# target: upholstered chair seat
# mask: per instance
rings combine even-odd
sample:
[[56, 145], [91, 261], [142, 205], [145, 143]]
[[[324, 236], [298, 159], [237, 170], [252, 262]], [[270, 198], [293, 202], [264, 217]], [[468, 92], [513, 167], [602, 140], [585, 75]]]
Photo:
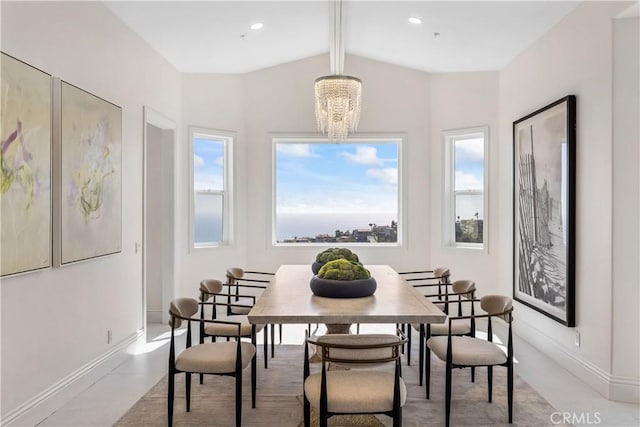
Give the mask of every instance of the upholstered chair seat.
[[[467, 336], [452, 336], [452, 362], [454, 365], [475, 366], [497, 365], [504, 364], [507, 360], [507, 355], [494, 343]], [[427, 341], [427, 345], [436, 356], [442, 360], [446, 360], [448, 336], [437, 336], [431, 338]]]
[[[179, 371], [196, 373], [213, 374], [233, 372], [235, 369], [237, 345], [235, 342], [218, 342], [216, 343], [207, 343], [190, 347], [181, 352], [176, 358], [176, 367]], [[242, 369], [246, 368], [250, 363], [256, 352], [255, 346], [248, 342], [241, 342], [241, 365]], [[227, 325], [231, 327], [236, 325]]]
[[[463, 335], [471, 333], [471, 325], [469, 320], [461, 319], [452, 319], [451, 331], [452, 335]], [[448, 335], [448, 320], [445, 320], [445, 323], [439, 324], [430, 324], [431, 335]]]
[[[205, 325], [204, 331], [207, 336], [228, 337], [237, 336], [237, 329], [233, 325], [213, 323]], [[230, 315], [232, 316], [221, 317], [217, 319], [240, 323], [240, 330], [241, 336], [251, 336], [252, 332], [252, 324], [250, 324], [246, 315]], [[258, 332], [265, 327], [263, 325], [256, 325], [256, 332]]]

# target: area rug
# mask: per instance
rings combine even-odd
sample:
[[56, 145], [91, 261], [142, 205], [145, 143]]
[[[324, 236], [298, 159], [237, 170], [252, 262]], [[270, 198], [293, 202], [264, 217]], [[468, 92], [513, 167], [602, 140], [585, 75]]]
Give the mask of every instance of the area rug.
[[[259, 359], [258, 368], [257, 407], [251, 409], [250, 386], [250, 369], [245, 370], [243, 381], [243, 397], [242, 426], [264, 426], [293, 427], [301, 425], [303, 414], [299, 398], [302, 391], [303, 369], [303, 346], [281, 345], [276, 348], [275, 358], [269, 360], [269, 368], [265, 370]], [[494, 368], [493, 389], [493, 403], [487, 403], [487, 386], [486, 369], [477, 369], [475, 383], [470, 382], [470, 372], [467, 368], [453, 371], [453, 380], [451, 426], [508, 426], [506, 394], [506, 368]], [[195, 375], [192, 382], [191, 412], [185, 412], [184, 375], [177, 375], [176, 380], [176, 394], [174, 404], [174, 426], [235, 426], [234, 397], [234, 379], [230, 377], [205, 376], [204, 384], [200, 385]], [[403, 423], [405, 427], [444, 426], [444, 364], [438, 360], [432, 362], [431, 399], [425, 400], [425, 388], [418, 385], [418, 368], [415, 362], [409, 367], [403, 359], [402, 373], [408, 389], [408, 398], [403, 410]], [[167, 380], [166, 376], [137, 402], [115, 425], [124, 427], [163, 426], [167, 424]], [[514, 397], [514, 418], [512, 426], [552, 426], [550, 415], [556, 410], [516, 374]], [[356, 427], [392, 426], [391, 418], [381, 415], [373, 417], [334, 417], [329, 425]]]

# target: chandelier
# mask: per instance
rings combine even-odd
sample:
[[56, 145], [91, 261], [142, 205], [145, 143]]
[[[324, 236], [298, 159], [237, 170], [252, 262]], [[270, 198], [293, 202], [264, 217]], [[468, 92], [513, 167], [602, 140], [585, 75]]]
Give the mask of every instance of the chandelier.
[[315, 111], [318, 130], [327, 134], [328, 139], [335, 141], [346, 140], [348, 133], [356, 130], [360, 116], [362, 84], [361, 80], [355, 77], [343, 75], [344, 67], [344, 44], [342, 39], [343, 25], [343, 6], [342, 1], [331, 1], [332, 9], [332, 25], [330, 29], [331, 37], [330, 51], [331, 75], [320, 77], [315, 80]]

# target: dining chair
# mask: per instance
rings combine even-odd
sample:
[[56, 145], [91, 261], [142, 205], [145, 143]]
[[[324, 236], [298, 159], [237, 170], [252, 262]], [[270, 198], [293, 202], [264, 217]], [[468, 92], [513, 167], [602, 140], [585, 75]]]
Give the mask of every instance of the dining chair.
[[[238, 267], [232, 267], [227, 269], [226, 274], [227, 281], [224, 285], [228, 287], [229, 300], [227, 301], [235, 305], [228, 307], [228, 314], [247, 314], [255, 303], [255, 299], [240, 295], [240, 289], [244, 292], [253, 292], [256, 297], [267, 287], [275, 273], [245, 270]], [[274, 357], [275, 349], [275, 328], [273, 324], [270, 325], [271, 341], [271, 356]], [[282, 341], [282, 324], [279, 324], [279, 336], [280, 344]], [[267, 345], [268, 331], [265, 326], [265, 345]]]
[[[430, 297], [436, 306], [446, 313], [448, 308], [446, 304], [440, 304], [440, 301], [448, 299], [448, 294], [450, 282], [450, 269], [446, 267], [437, 267], [431, 270], [425, 270], [407, 271], [398, 273], [412, 286], [420, 290], [426, 297]], [[407, 364], [410, 365], [411, 359], [412, 334], [411, 325], [401, 325], [401, 330], [407, 335]], [[436, 287], [437, 287], [437, 292], [425, 292]], [[420, 335], [421, 339], [425, 336], [423, 330]]]
[[445, 283], [446, 284], [450, 283], [450, 269], [447, 267], [437, 267], [430, 270], [408, 271], [398, 273], [405, 279], [405, 280], [415, 287], [423, 287], [429, 283], [433, 283], [438, 287], [437, 294], [445, 295], [446, 291]]
[[[463, 305], [470, 305], [468, 310], [472, 316], [475, 314], [475, 308], [473, 302], [475, 298], [476, 286], [474, 281], [470, 280], [456, 280], [450, 284], [451, 290], [446, 296], [447, 300], [441, 300], [441, 304], [448, 306], [457, 306], [457, 316], [463, 316]], [[448, 335], [449, 331], [447, 320], [443, 323], [434, 323], [415, 325], [412, 326], [419, 331], [419, 385], [422, 386], [423, 382], [424, 363], [430, 363], [430, 352], [426, 356], [427, 360], [425, 362], [425, 342], [432, 336]], [[455, 319], [452, 323], [451, 334], [458, 336], [475, 336], [475, 318], [469, 319]], [[475, 378], [475, 367], [471, 367], [471, 381], [474, 382]], [[426, 392], [426, 397], [429, 398], [429, 388], [427, 385]], [[469, 304], [463, 304], [463, 300], [471, 300]], [[448, 312], [451, 310], [447, 309], [442, 311]]]
[[[457, 368], [486, 366], [488, 374], [488, 401], [492, 403], [493, 371], [493, 366], [503, 366], [507, 368], [507, 389], [508, 421], [512, 424], [513, 414], [513, 346], [512, 335], [513, 307], [511, 298], [500, 295], [486, 295], [479, 300], [481, 309], [487, 314], [460, 316], [449, 316], [447, 323], [448, 334], [444, 336], [432, 336], [427, 342], [427, 346], [438, 358], [446, 363], [445, 400], [445, 425], [449, 427], [450, 421], [452, 385], [452, 369]], [[455, 319], [477, 319], [479, 318], [487, 318], [487, 340], [468, 336], [455, 336], [452, 332]], [[500, 346], [493, 342], [492, 323], [494, 317], [506, 322], [508, 326], [508, 336], [505, 353]], [[426, 367], [426, 387], [429, 388], [430, 368], [430, 362]]]
[[[241, 326], [239, 322], [199, 319], [193, 317], [198, 311], [200, 303], [195, 298], [177, 298], [172, 301], [169, 308], [171, 333], [169, 355], [168, 382], [168, 426], [173, 426], [173, 412], [175, 388], [175, 374], [185, 373], [186, 412], [190, 412], [191, 378], [192, 373], [219, 375], [235, 377], [235, 411], [236, 427], [241, 427], [242, 403], [242, 372], [251, 363], [251, 384], [252, 408], [256, 406], [256, 361], [255, 357], [256, 349], [255, 344], [240, 340]], [[232, 328], [237, 328], [236, 341], [212, 342], [192, 345], [191, 326], [192, 322], [223, 325]], [[175, 342], [175, 331], [182, 326], [183, 321], [187, 323], [186, 342], [185, 349], [176, 355]]]
[[[304, 354], [304, 385], [303, 389], [304, 411], [304, 426], [309, 427], [311, 422], [311, 406], [318, 410], [320, 427], [326, 427], [330, 416], [342, 414], [383, 414], [393, 418], [393, 427], [402, 426], [402, 410], [407, 398], [407, 388], [401, 376], [400, 350], [405, 341], [404, 337], [390, 334], [329, 334], [306, 338]], [[310, 375], [309, 355], [309, 345], [315, 345], [321, 357], [321, 371]], [[394, 364], [393, 371], [371, 368], [390, 363]], [[331, 370], [329, 366], [339, 365], [343, 369]]]
[[[223, 283], [215, 279], [208, 279], [200, 281], [200, 318], [205, 319], [205, 308], [211, 306], [211, 320], [221, 320], [240, 323], [240, 337], [246, 338], [250, 338], [252, 343], [256, 344], [256, 333], [263, 329], [265, 325], [254, 325], [249, 322], [246, 315], [226, 315], [227, 308], [234, 305], [227, 302], [221, 302], [220, 299], [228, 302], [228, 295], [223, 293]], [[223, 324], [210, 324], [200, 323], [200, 336], [199, 341], [202, 345], [206, 337], [211, 337], [211, 342], [216, 342], [216, 338], [226, 338], [227, 342], [232, 337], [238, 337], [235, 327]], [[268, 352], [266, 343], [264, 346], [264, 357], [265, 369], [268, 368], [267, 361]], [[219, 315], [217, 306], [221, 306], [223, 313]], [[200, 379], [200, 383], [202, 383], [203, 377], [201, 374]]]

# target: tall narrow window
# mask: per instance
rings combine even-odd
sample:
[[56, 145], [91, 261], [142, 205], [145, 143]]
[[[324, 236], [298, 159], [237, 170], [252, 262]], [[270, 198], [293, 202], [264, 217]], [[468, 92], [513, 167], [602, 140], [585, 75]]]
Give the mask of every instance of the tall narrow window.
[[217, 246], [229, 242], [230, 233], [231, 201], [229, 195], [230, 184], [229, 179], [229, 160], [233, 136], [222, 132], [199, 129], [191, 129], [192, 165], [192, 198], [191, 233], [192, 247], [202, 247]]
[[446, 165], [445, 174], [445, 188], [444, 217], [445, 243], [450, 246], [480, 248], [486, 248], [487, 225], [486, 216], [486, 150], [488, 142], [488, 127], [449, 131], [444, 133]]
[[354, 138], [345, 143], [335, 144], [323, 139], [301, 138], [275, 138], [274, 143], [274, 200], [273, 243], [287, 245], [389, 245], [398, 246], [401, 242], [401, 221], [400, 198], [401, 190], [400, 170], [401, 138]]

